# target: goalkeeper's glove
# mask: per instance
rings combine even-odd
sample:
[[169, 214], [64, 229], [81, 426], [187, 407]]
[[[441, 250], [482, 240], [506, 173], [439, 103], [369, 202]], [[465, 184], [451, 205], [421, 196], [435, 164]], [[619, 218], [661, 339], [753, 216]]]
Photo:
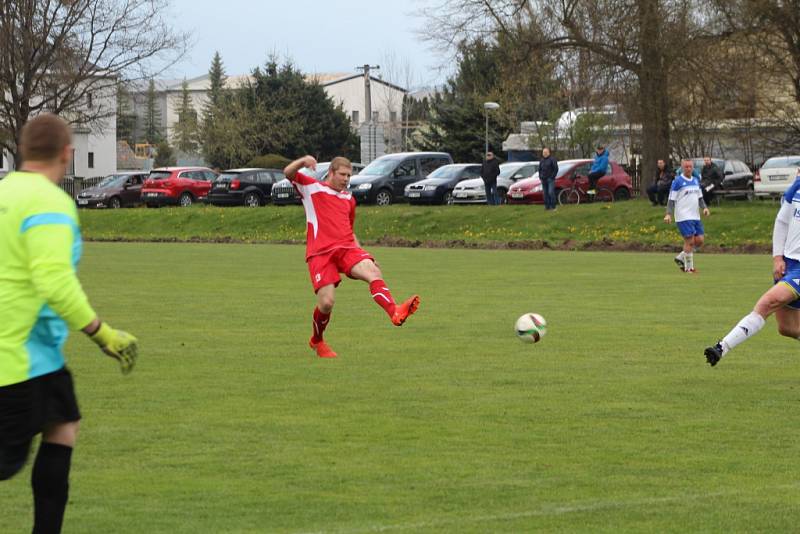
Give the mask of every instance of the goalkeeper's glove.
[[123, 374], [127, 374], [132, 371], [137, 357], [138, 347], [138, 340], [132, 335], [124, 331], [114, 329], [104, 322], [101, 322], [100, 326], [96, 332], [89, 337], [103, 350], [106, 355], [114, 358], [120, 362], [121, 370]]

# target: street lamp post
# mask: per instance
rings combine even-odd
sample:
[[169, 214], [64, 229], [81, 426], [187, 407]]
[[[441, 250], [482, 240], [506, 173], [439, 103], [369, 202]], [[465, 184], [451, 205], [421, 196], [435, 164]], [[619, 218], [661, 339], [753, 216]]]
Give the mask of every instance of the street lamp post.
[[501, 106], [495, 102], [485, 102], [483, 105], [485, 112], [485, 145], [484, 158], [489, 151], [488, 130], [488, 111], [497, 109]]

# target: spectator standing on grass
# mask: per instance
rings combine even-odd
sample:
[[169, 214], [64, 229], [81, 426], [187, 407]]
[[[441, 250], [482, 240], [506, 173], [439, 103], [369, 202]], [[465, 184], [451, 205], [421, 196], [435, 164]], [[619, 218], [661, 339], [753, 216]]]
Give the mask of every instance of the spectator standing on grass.
[[488, 205], [496, 205], [500, 203], [497, 194], [497, 178], [500, 173], [499, 162], [492, 152], [487, 152], [486, 159], [483, 163], [481, 169], [481, 176], [484, 182], [486, 195], [486, 200]]
[[702, 189], [704, 200], [708, 206], [714, 198], [714, 190], [722, 189], [721, 188], [724, 177], [722, 170], [713, 162], [709, 156], [705, 156], [703, 166], [701, 169], [701, 177], [700, 184]]
[[672, 183], [675, 176], [663, 159], [657, 160], [657, 170], [655, 176], [654, 183], [647, 188], [647, 194], [653, 206], [664, 205], [666, 204]]
[[556, 178], [559, 169], [557, 159], [552, 156], [549, 148], [545, 146], [542, 150], [542, 156], [539, 167], [539, 177], [542, 185], [545, 205], [545, 210], [556, 210], [555, 182]]
[[0, 480], [10, 479], [24, 467], [36, 434], [42, 434], [31, 475], [34, 506], [34, 533], [60, 533], [68, 499], [71, 459], [81, 417], [70, 373], [65, 364], [63, 349], [70, 329], [84, 331], [106, 354], [120, 361], [123, 373], [130, 372], [135, 362], [138, 341], [130, 334], [115, 330], [99, 319], [90, 305], [75, 272], [83, 250], [75, 202], [58, 186], [72, 157], [70, 128], [65, 121], [46, 112], [30, 120], [22, 129], [20, 146], [23, 163], [19, 170], [9, 174], [0, 185]]
[[598, 180], [606, 175], [609, 162], [609, 153], [602, 144], [597, 146], [592, 165], [588, 175], [589, 183], [589, 189], [588, 194], [592, 195], [596, 194], [596, 189]]

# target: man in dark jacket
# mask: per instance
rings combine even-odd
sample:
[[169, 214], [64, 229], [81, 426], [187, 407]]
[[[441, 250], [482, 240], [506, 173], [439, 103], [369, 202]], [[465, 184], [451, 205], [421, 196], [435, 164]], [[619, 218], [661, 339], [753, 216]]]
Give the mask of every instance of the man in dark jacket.
[[653, 206], [666, 205], [667, 198], [674, 178], [674, 174], [666, 164], [665, 160], [659, 159], [657, 162], [657, 170], [653, 184], [647, 188], [647, 194]]
[[556, 177], [559, 169], [557, 159], [552, 156], [548, 147], [542, 148], [542, 156], [539, 167], [539, 177], [541, 182], [546, 210], [556, 209], [555, 184]]
[[500, 203], [497, 194], [497, 178], [500, 173], [499, 163], [492, 152], [487, 152], [486, 159], [483, 163], [481, 169], [481, 176], [484, 182], [486, 194], [486, 200], [488, 205], [496, 205]]
[[722, 170], [714, 163], [712, 161], [710, 157], [706, 156], [704, 159], [704, 164], [701, 170], [701, 179], [700, 184], [704, 200], [708, 206], [709, 205], [714, 196], [714, 191], [721, 189], [724, 176]]

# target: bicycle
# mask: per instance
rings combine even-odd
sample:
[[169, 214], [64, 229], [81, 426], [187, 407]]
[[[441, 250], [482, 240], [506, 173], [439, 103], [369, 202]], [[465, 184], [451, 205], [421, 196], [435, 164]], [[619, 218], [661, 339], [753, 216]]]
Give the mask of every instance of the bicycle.
[[574, 176], [570, 178], [571, 182], [570, 186], [559, 191], [557, 198], [559, 205], [563, 205], [572, 204], [576, 205], [583, 201], [588, 203], [597, 202], [601, 202], [610, 203], [614, 201], [614, 194], [612, 190], [606, 187], [596, 187], [596, 192], [593, 196], [587, 193], [588, 185], [588, 180], [579, 182], [580, 177], [585, 179], [587, 177]]

